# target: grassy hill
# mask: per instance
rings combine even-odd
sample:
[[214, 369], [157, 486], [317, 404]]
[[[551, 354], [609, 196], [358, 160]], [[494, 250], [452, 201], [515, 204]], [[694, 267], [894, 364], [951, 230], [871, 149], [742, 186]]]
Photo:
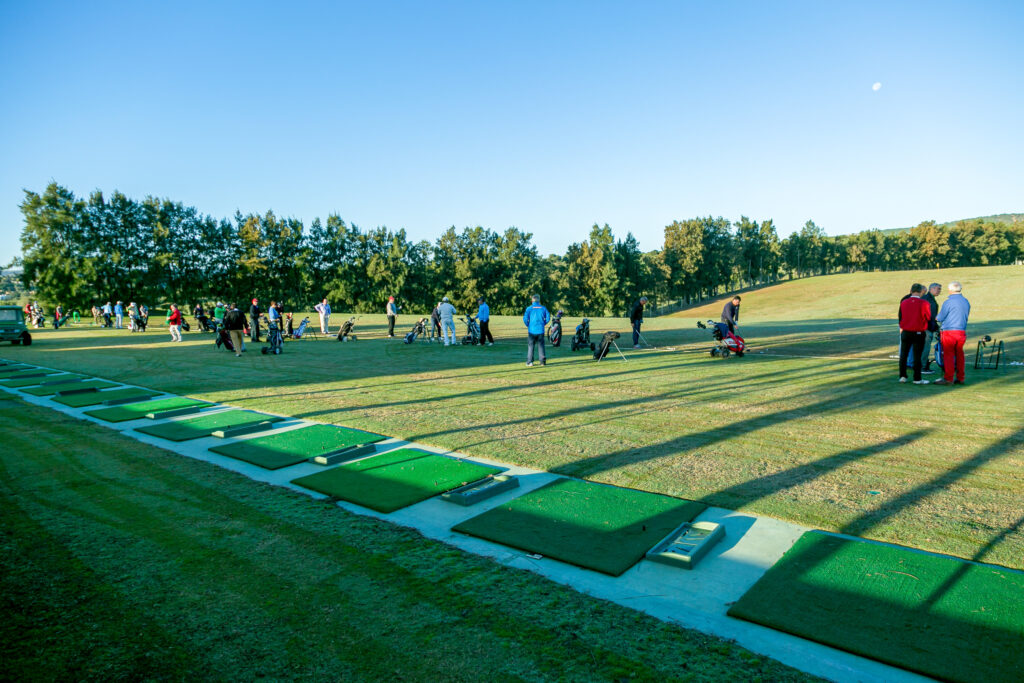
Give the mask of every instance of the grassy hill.
[[[973, 221], [980, 220], [984, 222], [1001, 223], [1005, 223], [1010, 224], [1024, 222], [1024, 213], [1004, 213], [978, 217], [958, 219], [938, 224], [941, 227], [950, 227], [962, 221]], [[909, 231], [911, 227], [903, 227], [901, 228], [892, 228], [879, 230], [885, 234], [890, 234]]]

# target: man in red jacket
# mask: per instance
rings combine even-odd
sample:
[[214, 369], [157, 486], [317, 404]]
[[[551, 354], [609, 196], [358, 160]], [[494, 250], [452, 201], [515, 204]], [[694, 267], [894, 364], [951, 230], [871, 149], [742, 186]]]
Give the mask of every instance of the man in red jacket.
[[901, 301], [899, 309], [899, 325], [901, 333], [901, 340], [899, 364], [899, 382], [903, 383], [907, 382], [907, 361], [909, 353], [913, 353], [913, 371], [915, 384], [929, 384], [928, 380], [922, 379], [922, 357], [925, 347], [929, 322], [931, 318], [931, 308], [929, 303], [921, 297], [925, 287], [920, 284], [913, 284], [910, 295]]

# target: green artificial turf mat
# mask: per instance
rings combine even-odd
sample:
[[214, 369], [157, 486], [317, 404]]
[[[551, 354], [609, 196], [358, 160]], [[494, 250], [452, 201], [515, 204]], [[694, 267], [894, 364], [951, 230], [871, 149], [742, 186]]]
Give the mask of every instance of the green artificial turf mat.
[[36, 396], [52, 396], [58, 392], [82, 389], [93, 388], [100, 390], [118, 386], [116, 383], [102, 380], [86, 380], [84, 381], [53, 385], [19, 389], [24, 393]]
[[373, 443], [382, 440], [383, 436], [363, 431], [328, 425], [313, 425], [282, 433], [258, 437], [237, 442], [211, 447], [211, 451], [238, 459], [269, 469], [277, 469], [302, 462], [312, 457], [350, 446]]
[[728, 614], [884, 662], [946, 680], [987, 682], [1024, 681], [1024, 574], [993, 565], [979, 565], [952, 558], [929, 555], [906, 548], [844, 538], [813, 531], [806, 534], [729, 610]]
[[292, 483], [343, 500], [385, 513], [391, 512], [493, 474], [500, 473], [503, 469], [434, 454], [414, 449], [399, 449], [354, 462], [344, 464], [332, 469], [295, 479]]
[[10, 373], [5, 375], [0, 378], [0, 383], [9, 386], [19, 386], [16, 384], [12, 384], [26, 378], [35, 379], [37, 383], [43, 381], [46, 376], [58, 374], [61, 371], [53, 370], [46, 370], [39, 368], [28, 368], [14, 373]]
[[577, 480], [562, 478], [455, 526], [454, 530], [612, 575], [618, 576], [644, 557], [645, 553], [680, 525], [693, 519], [706, 508], [703, 504], [663, 495]]
[[111, 422], [120, 422], [143, 418], [149, 413], [196, 406], [208, 406], [214, 404], [204, 401], [183, 397], [168, 398], [129, 404], [121, 406], [114, 406], [86, 411], [84, 414]]
[[278, 422], [285, 418], [243, 410], [228, 410], [186, 419], [137, 428], [136, 431], [173, 441], [182, 441], [209, 436], [215, 431], [222, 429], [267, 421], [272, 422]]
[[99, 391], [52, 398], [56, 402], [74, 408], [100, 404], [106, 401], [139, 397], [149, 397], [159, 395], [160, 392], [134, 387], [128, 387], [107, 391]]
[[35, 369], [35, 367], [29, 365], [20, 364], [16, 365], [11, 365], [0, 368], [0, 377], [8, 377], [16, 373], [31, 369]]
[[[12, 388], [17, 388], [29, 386], [38, 385], [42, 383], [56, 378], [55, 372], [48, 372], [45, 376], [27, 377], [21, 375], [20, 373], [6, 379], [0, 380], [0, 384]], [[28, 375], [37, 374], [34, 372], [29, 372]]]

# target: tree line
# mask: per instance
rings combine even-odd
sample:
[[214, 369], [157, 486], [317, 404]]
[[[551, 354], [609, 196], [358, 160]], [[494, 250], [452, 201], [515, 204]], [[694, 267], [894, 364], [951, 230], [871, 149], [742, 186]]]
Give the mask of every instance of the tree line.
[[299, 311], [326, 297], [336, 311], [375, 312], [394, 294], [406, 312], [427, 312], [445, 295], [461, 310], [469, 310], [482, 295], [496, 314], [518, 314], [536, 291], [551, 308], [560, 308], [572, 315], [623, 315], [632, 301], [645, 293], [654, 305], [695, 303], [723, 292], [785, 279], [841, 272], [1010, 264], [1024, 260], [1024, 224], [971, 220], [945, 227], [928, 220], [905, 232], [868, 231], [830, 238], [812, 220], [788, 238], [780, 239], [773, 221], [698, 217], [666, 225], [662, 249], [643, 253], [632, 233], [618, 240], [608, 225], [594, 225], [586, 240], [570, 245], [564, 254], [540, 256], [530, 234], [513, 227], [500, 233], [480, 227], [447, 230], [433, 242], [410, 240], [405, 231], [380, 227], [364, 230], [333, 214], [308, 224], [269, 212], [216, 219], [180, 202], [150, 197], [137, 201], [117, 191], [107, 197], [99, 190], [82, 199], [54, 182], [41, 193], [26, 190], [23, 202], [22, 281], [42, 302], [83, 309], [117, 299], [157, 305], [219, 300], [276, 299]]

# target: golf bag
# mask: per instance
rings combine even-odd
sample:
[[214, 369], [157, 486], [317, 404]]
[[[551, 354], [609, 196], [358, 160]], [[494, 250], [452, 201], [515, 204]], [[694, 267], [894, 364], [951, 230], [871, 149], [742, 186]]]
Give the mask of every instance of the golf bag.
[[295, 339], [301, 339], [305, 335], [306, 329], [310, 321], [308, 316], [301, 321], [297, 330], [295, 330], [291, 336]]
[[270, 320], [263, 318], [267, 325], [267, 336], [268, 346], [262, 347], [262, 354], [267, 355], [267, 354], [278, 355], [282, 352], [283, 344], [283, 337], [280, 324], [280, 319]]
[[934, 353], [933, 361], [940, 370], [944, 370], [944, 363], [943, 350], [941, 340], [941, 332], [937, 332], [935, 338], [935, 343], [933, 349], [933, 355]]
[[55, 329], [59, 329], [61, 327], [66, 325], [68, 320], [71, 318], [71, 314], [66, 314], [57, 321], [55, 323]]
[[140, 316], [136, 316], [132, 319], [134, 323], [136, 330], [142, 332], [146, 332], [147, 321]]
[[561, 319], [565, 313], [561, 310], [556, 312], [556, 313], [551, 322], [548, 333], [548, 337], [553, 347], [559, 347], [562, 339], [562, 324]]
[[712, 356], [720, 356], [724, 358], [732, 354], [742, 357], [746, 349], [745, 343], [744, 339], [730, 331], [726, 323], [709, 320], [705, 323], [698, 321], [697, 326], [702, 329], [711, 329], [713, 338], [717, 344], [708, 352]]
[[595, 350], [595, 344], [590, 341], [590, 324], [588, 318], [583, 318], [581, 324], [576, 327], [574, 336], [571, 342], [571, 351], [575, 351], [583, 349]]
[[462, 345], [477, 345], [481, 343], [481, 335], [479, 326], [475, 318], [468, 315], [464, 318], [460, 318], [460, 321], [464, 322], [467, 326], [467, 333], [462, 339]]
[[191, 330], [191, 326], [190, 325], [187, 321], [183, 319], [181, 325], [181, 330], [187, 332]]
[[234, 352], [235, 349], [229, 333], [221, 323], [216, 326], [215, 337], [215, 347], [219, 349], [222, 345], [229, 351]]
[[356, 317], [352, 317], [342, 324], [337, 336], [337, 341], [342, 342], [352, 340], [352, 341], [356, 340], [356, 336], [351, 334], [353, 328], [356, 320]]
[[620, 333], [613, 331], [608, 331], [602, 335], [601, 341], [599, 345], [594, 351], [593, 358], [598, 361], [604, 358], [608, 353], [610, 349], [617, 339], [621, 337]]
[[418, 322], [416, 322], [410, 332], [405, 335], [404, 340], [404, 344], [411, 344], [421, 335], [425, 334], [427, 319], [422, 317]]

